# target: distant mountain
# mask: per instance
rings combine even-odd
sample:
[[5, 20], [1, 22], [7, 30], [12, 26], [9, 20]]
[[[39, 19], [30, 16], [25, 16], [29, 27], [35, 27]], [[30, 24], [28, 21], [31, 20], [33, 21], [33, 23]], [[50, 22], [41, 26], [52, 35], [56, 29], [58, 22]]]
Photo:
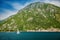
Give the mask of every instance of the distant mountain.
[[47, 29], [52, 27], [53, 28], [59, 28], [60, 30], [60, 7], [58, 7], [54, 5], [46, 3], [36, 2], [34, 3], [32, 3], [27, 6], [24, 8], [18, 11], [18, 13], [10, 17], [3, 21], [5, 22], [1, 23], [0, 24], [0, 31], [10, 31], [8, 30], [13, 31], [18, 31], [16, 30], [22, 31], [33, 30], [37, 30], [43, 28], [43, 29]]

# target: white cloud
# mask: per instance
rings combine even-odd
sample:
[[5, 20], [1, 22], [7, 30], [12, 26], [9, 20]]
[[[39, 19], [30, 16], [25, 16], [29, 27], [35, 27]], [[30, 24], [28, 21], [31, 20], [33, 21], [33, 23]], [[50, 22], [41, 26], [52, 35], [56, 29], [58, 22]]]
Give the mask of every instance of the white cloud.
[[48, 2], [50, 3], [60, 7], [60, 2], [58, 1], [50, 1], [52, 2]]
[[4, 12], [0, 14], [0, 20], [3, 20], [12, 15], [17, 13], [17, 11], [16, 10], [12, 11], [13, 10], [8, 10], [4, 9]]
[[46, 0], [43, 2], [49, 3], [50, 1], [51, 0]]
[[8, 3], [16, 10], [10, 10], [4, 9], [3, 8], [4, 12], [0, 14], [0, 20], [3, 20], [7, 18], [12, 15], [16, 14], [18, 11], [19, 10], [23, 8], [29, 4], [29, 3], [24, 4], [26, 5], [22, 5], [18, 3]]
[[19, 10], [23, 8], [24, 6], [18, 3], [13, 3], [11, 4], [14, 9]]
[[12, 3], [11, 5], [14, 9], [19, 10], [23, 8], [29, 4], [33, 2], [26, 2], [25, 5], [23, 5], [19, 3], [15, 2], [17, 3]]
[[[1, 13], [0, 16], [0, 20], [2, 20], [8, 17], [17, 13], [18, 11], [19, 10], [23, 8], [31, 3], [36, 2], [41, 2], [41, 0], [35, 0], [31, 2], [26, 2], [25, 5], [23, 5], [19, 3], [15, 2], [16, 3], [7, 3], [12, 6], [15, 10], [8, 10], [4, 9], [5, 12]], [[58, 1], [53, 1], [47, 0], [43, 0], [44, 2], [53, 4], [60, 7], [60, 2]]]
[[59, 8], [60, 6], [60, 2], [57, 0], [46, 0], [43, 2], [48, 3], [58, 6]]

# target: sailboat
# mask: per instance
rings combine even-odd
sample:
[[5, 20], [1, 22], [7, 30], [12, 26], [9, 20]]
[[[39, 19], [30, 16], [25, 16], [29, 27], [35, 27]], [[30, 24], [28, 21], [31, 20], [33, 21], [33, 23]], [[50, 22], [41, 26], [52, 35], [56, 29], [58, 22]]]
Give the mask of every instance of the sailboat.
[[17, 28], [17, 34], [20, 34], [19, 30]]

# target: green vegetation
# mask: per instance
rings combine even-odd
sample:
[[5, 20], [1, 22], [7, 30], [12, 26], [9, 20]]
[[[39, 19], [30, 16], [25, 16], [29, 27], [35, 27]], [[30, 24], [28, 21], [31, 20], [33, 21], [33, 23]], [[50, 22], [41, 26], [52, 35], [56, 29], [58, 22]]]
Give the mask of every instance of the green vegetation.
[[37, 3], [32, 3], [19, 11], [17, 14], [10, 17], [3, 21], [5, 22], [1, 23], [0, 24], [0, 31], [17, 31], [17, 29], [20, 31], [35, 30], [37, 30], [42, 28], [45, 29], [53, 27], [54, 28], [59, 28], [60, 30], [60, 7], [55, 6], [55, 5], [45, 3], [35, 2]]

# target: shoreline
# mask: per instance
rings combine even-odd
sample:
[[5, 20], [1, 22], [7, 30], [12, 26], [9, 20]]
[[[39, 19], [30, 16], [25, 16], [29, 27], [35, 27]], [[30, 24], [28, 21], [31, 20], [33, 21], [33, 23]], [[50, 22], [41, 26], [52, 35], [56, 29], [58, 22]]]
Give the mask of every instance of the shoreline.
[[60, 29], [59, 28], [55, 28], [51, 27], [52, 28], [43, 29], [45, 28], [35, 29], [36, 30], [32, 29], [22, 30], [16, 29], [18, 30], [0, 30], [0, 32], [60, 32]]
[[15, 31], [13, 30], [14, 31], [7, 30], [9, 31], [4, 31], [0, 30], [0, 32], [60, 32], [60, 29], [52, 28], [48, 29], [41, 29], [35, 30], [31, 30], [19, 31], [20, 30]]

